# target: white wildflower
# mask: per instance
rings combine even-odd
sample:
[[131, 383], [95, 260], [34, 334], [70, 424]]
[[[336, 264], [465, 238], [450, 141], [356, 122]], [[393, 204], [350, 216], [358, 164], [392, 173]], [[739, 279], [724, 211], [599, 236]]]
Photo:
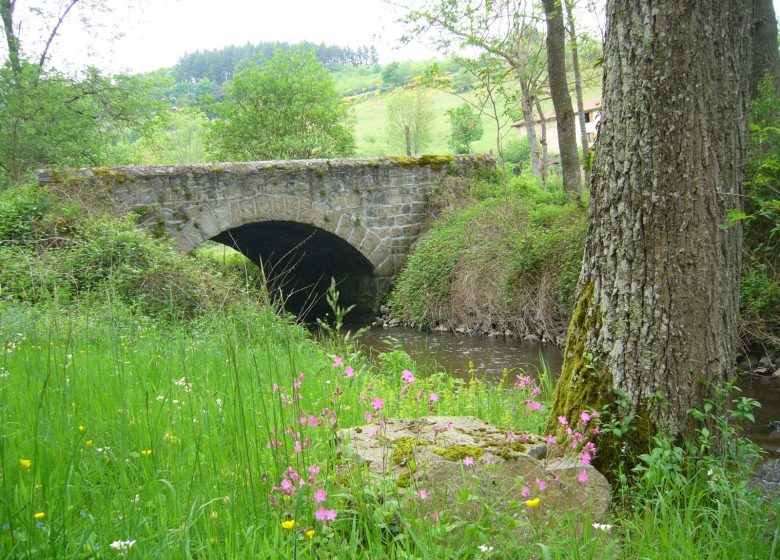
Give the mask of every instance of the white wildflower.
[[110, 544], [110, 548], [124, 552], [128, 551], [129, 549], [133, 547], [137, 540], [130, 540], [124, 541], [120, 540], [116, 540]]

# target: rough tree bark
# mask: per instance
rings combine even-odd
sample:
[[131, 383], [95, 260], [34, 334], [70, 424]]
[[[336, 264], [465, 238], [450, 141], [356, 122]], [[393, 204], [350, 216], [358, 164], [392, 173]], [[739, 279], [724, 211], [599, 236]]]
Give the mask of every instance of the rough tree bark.
[[[580, 132], [580, 142], [583, 159], [587, 163], [589, 155], [589, 145], [585, 123], [582, 77], [579, 62], [579, 57], [576, 30], [574, 15], [574, 1], [570, 0], [566, 0], [565, 5], [566, 9], [567, 31], [569, 38], [572, 61], [572, 67], [574, 75], [575, 93], [579, 118], [577, 120]], [[589, 184], [590, 180], [590, 176], [589, 167], [586, 163], [584, 170], [584, 178], [585, 184]]]
[[752, 2], [737, 0], [608, 0], [600, 143], [593, 167], [589, 224], [575, 310], [571, 320], [562, 373], [555, 390], [550, 429], [559, 414], [571, 418], [585, 409], [613, 405], [618, 390], [626, 394], [629, 412], [638, 415], [633, 441], [623, 441], [637, 451], [647, 447], [651, 435], [660, 431], [672, 437], [691, 438], [697, 429], [688, 408], [700, 406], [725, 380], [733, 364], [737, 335], [740, 260], [742, 239], [740, 226], [726, 227], [728, 210], [740, 208], [746, 147], [751, 57]]
[[573, 112], [566, 71], [565, 30], [562, 10], [560, 0], [542, 0], [547, 24], [547, 33], [546, 37], [547, 51], [548, 77], [551, 95], [556, 115], [556, 120], [563, 178], [563, 187], [565, 192], [576, 193], [581, 192], [581, 177], [576, 139], [574, 112]]

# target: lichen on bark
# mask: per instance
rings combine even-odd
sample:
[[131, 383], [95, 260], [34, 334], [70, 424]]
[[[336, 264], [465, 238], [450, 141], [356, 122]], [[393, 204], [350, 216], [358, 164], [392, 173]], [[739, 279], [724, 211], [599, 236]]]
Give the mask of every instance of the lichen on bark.
[[593, 282], [588, 282], [581, 290], [570, 323], [567, 342], [564, 352], [564, 361], [560, 377], [556, 385], [553, 397], [553, 404], [547, 427], [548, 432], [554, 433], [559, 426], [557, 418], [562, 415], [569, 419], [575, 419], [583, 410], [600, 410], [604, 404], [610, 401], [612, 394], [612, 376], [599, 361], [598, 356], [592, 354], [588, 344], [588, 337], [599, 331], [601, 320], [601, 313], [595, 302]]

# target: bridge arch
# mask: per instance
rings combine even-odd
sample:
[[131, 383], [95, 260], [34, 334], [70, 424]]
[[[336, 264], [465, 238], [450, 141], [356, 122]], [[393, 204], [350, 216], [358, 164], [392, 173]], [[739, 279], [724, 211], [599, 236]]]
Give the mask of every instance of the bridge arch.
[[421, 156], [417, 158], [369, 158], [292, 161], [274, 161], [162, 166], [129, 166], [110, 168], [88, 168], [77, 170], [65, 180], [61, 172], [41, 170], [36, 177], [41, 184], [57, 183], [63, 188], [74, 182], [90, 184], [108, 191], [119, 210], [134, 212], [142, 223], [157, 234], [167, 234], [186, 252], [212, 238], [233, 245], [254, 260], [268, 258], [269, 251], [258, 238], [267, 235], [291, 244], [292, 239], [316, 239], [308, 253], [325, 252], [344, 262], [337, 269], [355, 269], [361, 278], [371, 278], [372, 289], [355, 288], [356, 292], [373, 294], [374, 302], [391, 284], [393, 278], [401, 269], [426, 220], [427, 195], [431, 189], [439, 187], [448, 175], [461, 176], [495, 168], [494, 159], [484, 156]]

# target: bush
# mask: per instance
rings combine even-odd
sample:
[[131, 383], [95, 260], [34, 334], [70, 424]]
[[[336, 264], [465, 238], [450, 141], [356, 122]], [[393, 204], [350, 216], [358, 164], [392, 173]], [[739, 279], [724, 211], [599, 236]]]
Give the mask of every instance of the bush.
[[507, 163], [511, 163], [524, 169], [530, 169], [530, 147], [527, 138], [523, 138], [519, 140], [511, 140], [506, 143], [503, 149], [504, 157]]
[[0, 198], [0, 243], [17, 243], [33, 239], [36, 235], [40, 222], [46, 213], [51, 203], [50, 198], [44, 190], [34, 185], [23, 185], [5, 190]]
[[168, 242], [154, 239], [151, 235], [135, 226], [132, 215], [119, 220], [106, 212], [88, 213], [58, 199], [43, 187], [25, 186], [0, 193], [0, 259], [5, 264], [0, 269], [0, 298], [34, 302], [82, 300], [119, 301], [143, 314], [172, 318], [191, 318], [235, 300], [250, 287], [230, 273], [221, 274], [217, 269], [180, 252]]
[[421, 238], [399, 277], [389, 301], [393, 313], [403, 321], [416, 327], [426, 328], [441, 324], [485, 331], [508, 328], [520, 333], [534, 333], [554, 339], [567, 325], [581, 262], [585, 225], [585, 211], [576, 205], [550, 203], [555, 195], [542, 191], [530, 178], [518, 177], [504, 185], [482, 181], [475, 182], [472, 188], [473, 198], [480, 201], [463, 209], [451, 208], [426, 236]]

